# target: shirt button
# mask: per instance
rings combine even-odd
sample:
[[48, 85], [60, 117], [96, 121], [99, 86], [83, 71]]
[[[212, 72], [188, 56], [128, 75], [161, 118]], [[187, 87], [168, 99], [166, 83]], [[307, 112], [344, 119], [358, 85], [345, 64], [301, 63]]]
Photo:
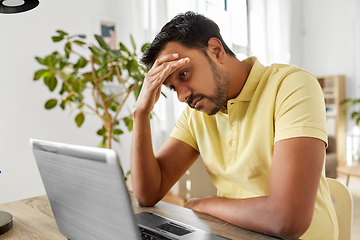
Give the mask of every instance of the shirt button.
[[232, 146], [236, 143], [235, 142], [234, 140], [231, 140], [230, 143]]
[[232, 121], [231, 124], [233, 126], [237, 123], [234, 121]]

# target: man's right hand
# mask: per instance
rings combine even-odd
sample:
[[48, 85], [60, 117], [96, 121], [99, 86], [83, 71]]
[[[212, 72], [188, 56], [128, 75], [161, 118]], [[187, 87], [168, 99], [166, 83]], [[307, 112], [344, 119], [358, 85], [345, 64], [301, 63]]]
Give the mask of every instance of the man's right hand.
[[158, 100], [160, 96], [161, 92], [161, 87], [166, 78], [175, 71], [190, 61], [190, 59], [186, 58], [178, 59], [179, 55], [177, 53], [161, 56], [157, 59], [152, 67], [146, 75], [144, 81], [141, 91], [135, 106], [135, 112], [144, 114], [148, 115], [153, 109], [155, 104]]

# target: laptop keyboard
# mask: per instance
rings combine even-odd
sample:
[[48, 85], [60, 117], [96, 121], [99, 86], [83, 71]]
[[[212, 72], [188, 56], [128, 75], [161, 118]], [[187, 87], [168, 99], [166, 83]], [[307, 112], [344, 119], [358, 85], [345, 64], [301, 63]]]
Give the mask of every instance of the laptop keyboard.
[[171, 239], [161, 235], [157, 233], [147, 229], [140, 227], [139, 226], [140, 232], [140, 234], [143, 240], [171, 240]]

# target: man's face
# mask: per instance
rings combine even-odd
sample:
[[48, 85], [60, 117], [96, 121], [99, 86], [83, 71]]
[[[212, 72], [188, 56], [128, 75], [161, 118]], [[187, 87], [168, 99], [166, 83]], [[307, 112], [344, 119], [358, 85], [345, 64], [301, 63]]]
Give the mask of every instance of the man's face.
[[175, 71], [164, 81], [164, 85], [177, 92], [178, 97], [181, 102], [187, 102], [190, 107], [200, 110], [210, 115], [216, 114], [226, 103], [230, 84], [229, 74], [224, 70], [221, 69], [210, 57], [200, 50], [186, 47], [176, 42], [170, 42], [165, 46], [164, 50], [160, 52], [159, 56], [176, 53], [179, 54], [179, 59], [188, 57], [191, 61]]

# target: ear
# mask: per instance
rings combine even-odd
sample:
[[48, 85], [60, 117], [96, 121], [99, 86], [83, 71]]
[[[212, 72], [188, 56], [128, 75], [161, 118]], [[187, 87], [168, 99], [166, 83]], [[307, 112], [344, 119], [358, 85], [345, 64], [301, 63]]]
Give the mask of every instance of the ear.
[[221, 63], [222, 63], [225, 61], [226, 57], [226, 53], [220, 40], [216, 38], [213, 37], [208, 40], [207, 47], [207, 51], [208, 55], [215, 58]]

